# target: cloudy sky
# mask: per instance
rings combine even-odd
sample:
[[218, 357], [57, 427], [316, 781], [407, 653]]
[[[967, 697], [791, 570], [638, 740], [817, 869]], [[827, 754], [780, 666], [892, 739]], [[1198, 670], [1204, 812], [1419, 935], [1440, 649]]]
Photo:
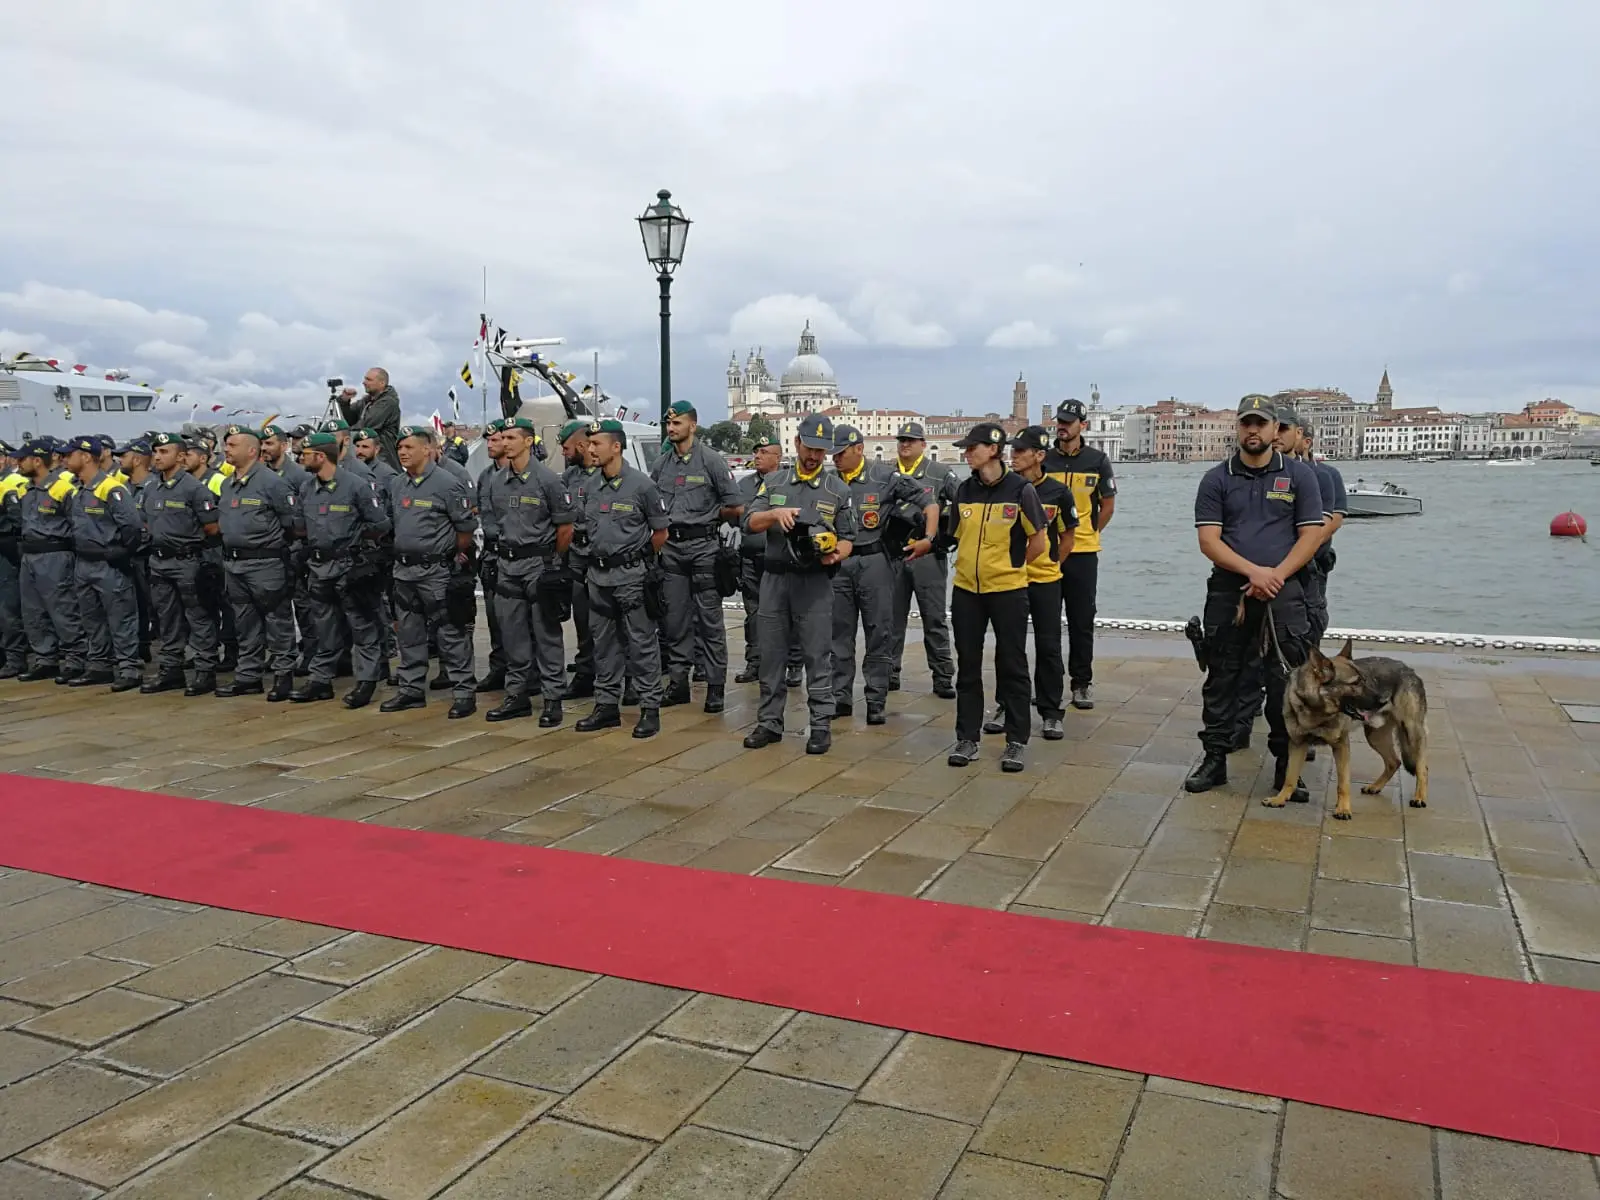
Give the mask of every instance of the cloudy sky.
[[119, 368], [191, 394], [291, 411], [320, 410], [324, 377], [386, 364], [413, 413], [439, 406], [475, 334], [485, 265], [491, 317], [520, 336], [565, 336], [567, 366], [584, 371], [598, 349], [606, 389], [628, 398], [656, 396], [655, 286], [632, 219], [666, 186], [695, 221], [674, 291], [674, 393], [720, 411], [728, 356], [759, 344], [779, 370], [809, 317], [845, 388], [868, 405], [977, 413], [1005, 405], [1020, 372], [1037, 402], [1100, 390], [1107, 404], [1147, 403], [1169, 395], [1224, 406], [1246, 391], [1331, 384], [1368, 398], [1387, 363], [1400, 401], [1482, 411], [1551, 395], [1599, 408], [1600, 90], [1592, 81], [1600, 5], [1582, 0], [1157, 0], [892, 4], [586, 0], [585, 4], [300, 0], [237, 4], [53, 0], [0, 48], [0, 73], [13, 97], [0, 132], [7, 169], [0, 257], [0, 347]]

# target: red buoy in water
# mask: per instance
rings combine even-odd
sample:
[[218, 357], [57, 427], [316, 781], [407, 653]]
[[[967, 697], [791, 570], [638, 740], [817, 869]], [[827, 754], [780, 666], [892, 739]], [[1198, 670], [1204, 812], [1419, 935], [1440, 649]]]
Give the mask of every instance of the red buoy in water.
[[1559, 514], [1553, 518], [1550, 524], [1549, 530], [1551, 537], [1585, 537], [1587, 532], [1587, 525], [1585, 519], [1575, 512], [1570, 511]]

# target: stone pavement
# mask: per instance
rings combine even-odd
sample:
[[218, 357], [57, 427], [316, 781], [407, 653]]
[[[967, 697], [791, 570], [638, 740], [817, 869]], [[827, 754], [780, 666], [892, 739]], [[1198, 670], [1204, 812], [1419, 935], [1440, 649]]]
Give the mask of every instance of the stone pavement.
[[[14, 871], [0, 874], [0, 1197], [13, 1200], [119, 1197], [306, 1200], [561, 1197], [1002, 1200], [1009, 1198], [1600, 1200], [1595, 1159], [487, 956], [171, 902]], [[807, 759], [798, 736], [758, 753], [737, 744], [753, 716], [754, 688], [734, 688], [724, 716], [672, 708], [656, 740], [444, 721], [444, 704], [401, 715], [163, 696], [145, 699], [0, 683], [0, 769], [384, 824], [937, 899], [1056, 918], [1600, 989], [1600, 724], [1575, 724], [1557, 703], [1600, 704], [1600, 662], [1409, 653], [1430, 687], [1431, 807], [1410, 811], [1397, 793], [1355, 798], [1355, 821], [1332, 822], [1328, 755], [1307, 771], [1318, 803], [1273, 812], [1259, 806], [1271, 776], [1259, 749], [1233, 756], [1229, 789], [1192, 798], [1179, 785], [1197, 751], [1198, 675], [1181, 641], [1102, 639], [1096, 711], [1069, 714], [1067, 741], [1033, 744], [1024, 775], [944, 766], [952, 713], [911, 666], [886, 728], [840, 721], [831, 755]], [[1355, 753], [1358, 777], [1377, 765], [1363, 744]]]

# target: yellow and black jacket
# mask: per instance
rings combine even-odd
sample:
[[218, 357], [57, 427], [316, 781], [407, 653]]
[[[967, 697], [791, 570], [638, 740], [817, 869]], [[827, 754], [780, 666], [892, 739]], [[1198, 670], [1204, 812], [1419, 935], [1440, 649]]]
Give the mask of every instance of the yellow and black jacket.
[[1063, 483], [1070, 489], [1080, 521], [1074, 540], [1073, 553], [1094, 553], [1100, 550], [1101, 500], [1115, 495], [1116, 487], [1110, 459], [1102, 450], [1081, 442], [1078, 454], [1066, 455], [1056, 446], [1048, 450], [1043, 467], [1044, 475]]
[[1025, 544], [1034, 533], [1047, 527], [1047, 519], [1037, 490], [1020, 475], [1008, 469], [992, 485], [985, 485], [975, 473], [960, 484], [953, 499], [956, 511], [954, 569], [954, 586], [973, 593], [991, 593], [1026, 588], [1029, 581]]
[[1048, 542], [1047, 551], [1028, 563], [1027, 574], [1029, 583], [1050, 583], [1061, 580], [1060, 548], [1064, 538], [1072, 537], [1080, 524], [1072, 494], [1065, 484], [1044, 475], [1033, 486], [1039, 497], [1045, 514]]

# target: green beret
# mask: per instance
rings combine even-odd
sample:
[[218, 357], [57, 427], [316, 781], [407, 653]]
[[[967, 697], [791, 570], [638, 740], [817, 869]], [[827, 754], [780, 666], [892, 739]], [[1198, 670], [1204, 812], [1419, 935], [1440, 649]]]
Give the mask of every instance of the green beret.
[[302, 447], [309, 450], [336, 450], [338, 446], [338, 439], [332, 432], [318, 431], [307, 436]]
[[515, 417], [504, 420], [502, 428], [506, 431], [517, 430], [529, 433], [531, 435], [536, 435], [536, 428], [532, 419], [521, 417]]
[[753, 443], [753, 448], [758, 449], [768, 447], [778, 446], [779, 444], [777, 440], [769, 435], [764, 434], [757, 437]]
[[576, 434], [586, 432], [588, 428], [588, 422], [581, 420], [570, 420], [561, 426], [558, 435], [558, 441], [564, 443]]
[[402, 440], [414, 437], [424, 439], [431, 443], [434, 439], [434, 432], [430, 426], [422, 425], [408, 425], [400, 427], [397, 439]]
[[503, 431], [506, 421], [502, 418], [488, 421], [483, 427], [483, 433], [485, 437]]
[[603, 419], [591, 425], [591, 431], [595, 432], [625, 436], [625, 427], [621, 421], [614, 419]]
[[679, 400], [671, 403], [667, 410], [669, 416], [697, 416], [696, 410], [693, 404], [684, 400]]
[[362, 428], [357, 430], [353, 431], [352, 435], [355, 440], [371, 440], [378, 441], [378, 436], [376, 431], [370, 428]]
[[156, 447], [172, 445], [182, 447], [185, 440], [181, 435], [164, 432], [159, 432], [151, 440], [151, 446]]
[[336, 418], [324, 422], [320, 427], [321, 432], [340, 432], [347, 431], [351, 428], [346, 420]]
[[229, 425], [224, 431], [224, 437], [235, 435], [247, 435], [259, 441], [264, 437], [262, 431], [254, 427], [239, 425]]
[[282, 440], [289, 440], [289, 433], [284, 427], [278, 424], [267, 424], [261, 430], [263, 438], [273, 437]]

